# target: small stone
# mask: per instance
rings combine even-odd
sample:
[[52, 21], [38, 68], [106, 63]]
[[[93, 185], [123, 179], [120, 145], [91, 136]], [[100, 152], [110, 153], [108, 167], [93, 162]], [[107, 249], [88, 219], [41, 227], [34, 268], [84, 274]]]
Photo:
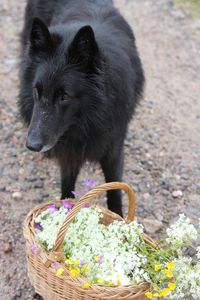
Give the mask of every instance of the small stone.
[[33, 182], [37, 180], [37, 176], [29, 176], [26, 178], [28, 180], [26, 181]]
[[2, 192], [6, 190], [6, 186], [2, 185], [0, 185], [0, 191]]
[[5, 279], [7, 282], [8, 284], [11, 279], [11, 275], [9, 274], [7, 274], [5, 278]]
[[21, 289], [19, 289], [16, 293], [15, 295], [18, 297], [21, 297], [22, 293]]
[[146, 201], [147, 200], [150, 198], [150, 194], [149, 193], [145, 193], [144, 195], [143, 193], [143, 197]]
[[139, 174], [141, 173], [141, 169], [139, 168], [135, 168], [137, 167], [133, 168], [133, 170], [132, 170], [134, 174], [138, 175]]
[[18, 191], [16, 193], [15, 191], [12, 195], [12, 198], [15, 200], [21, 200], [22, 198], [22, 193]]
[[12, 249], [12, 244], [10, 243], [5, 243], [3, 247], [4, 254], [5, 252], [6, 254], [12, 252], [13, 248]]
[[43, 188], [44, 185], [43, 181], [39, 180], [35, 182], [34, 187], [37, 188]]
[[152, 194], [152, 195], [158, 192], [158, 188], [156, 187], [152, 187], [150, 190], [150, 194]]
[[183, 192], [180, 190], [176, 190], [178, 191], [174, 191], [173, 190], [172, 195], [174, 198], [179, 198], [183, 196]]
[[164, 196], [168, 196], [169, 195], [169, 191], [164, 189], [162, 191], [162, 195]]
[[140, 192], [140, 191], [139, 187], [135, 185], [134, 187], [133, 185], [133, 191], [136, 193]]
[[162, 222], [154, 219], [146, 218], [142, 220], [142, 222], [144, 226], [146, 232], [150, 234], [153, 234], [157, 232], [162, 229], [163, 224]]
[[183, 174], [181, 175], [182, 179], [187, 180], [189, 180], [190, 176], [187, 174]]
[[19, 169], [19, 174], [22, 175], [24, 174], [25, 170], [22, 168]]
[[45, 198], [49, 197], [49, 193], [45, 192], [41, 195]]
[[42, 196], [38, 196], [35, 200], [32, 200], [37, 203], [42, 203], [43, 201], [43, 197]]
[[18, 180], [18, 176], [15, 174], [10, 174], [9, 176], [12, 180], [17, 181]]

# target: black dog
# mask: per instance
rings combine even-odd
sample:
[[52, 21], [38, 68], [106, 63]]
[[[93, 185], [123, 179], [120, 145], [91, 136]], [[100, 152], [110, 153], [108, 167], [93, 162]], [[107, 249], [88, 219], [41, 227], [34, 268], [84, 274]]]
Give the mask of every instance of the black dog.
[[[29, 127], [26, 145], [30, 150], [47, 153], [51, 157], [56, 157], [61, 167], [62, 189], [62, 198], [71, 197], [77, 176], [81, 167], [86, 160], [99, 162], [105, 175], [106, 182], [122, 180], [123, 166], [123, 146], [128, 124], [134, 112], [135, 107], [139, 100], [143, 90], [144, 78], [142, 67], [135, 44], [135, 40], [132, 30], [110, 0], [29, 0], [26, 9], [24, 29], [22, 35], [21, 87], [19, 104], [21, 115]], [[108, 195], [108, 208], [122, 215], [121, 195], [120, 191], [110, 191]]]

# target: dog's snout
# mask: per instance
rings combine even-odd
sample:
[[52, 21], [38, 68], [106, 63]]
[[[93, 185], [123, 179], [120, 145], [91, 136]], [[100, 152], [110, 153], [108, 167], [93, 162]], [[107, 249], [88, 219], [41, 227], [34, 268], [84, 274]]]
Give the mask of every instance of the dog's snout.
[[26, 142], [26, 146], [29, 150], [37, 152], [40, 152], [42, 150], [43, 146], [42, 141], [37, 140], [33, 139], [31, 139], [28, 137]]

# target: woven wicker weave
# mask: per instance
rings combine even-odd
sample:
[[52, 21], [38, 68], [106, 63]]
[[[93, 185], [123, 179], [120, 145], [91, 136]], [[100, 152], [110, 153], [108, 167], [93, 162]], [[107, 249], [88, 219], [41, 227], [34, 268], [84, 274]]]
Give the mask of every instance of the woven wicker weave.
[[[121, 189], [125, 191], [128, 195], [129, 201], [129, 208], [128, 217], [124, 220], [128, 223], [134, 220], [135, 216], [135, 196], [133, 191], [127, 184], [115, 182], [113, 183], [104, 184], [92, 190], [85, 195], [80, 200], [69, 213], [58, 234], [55, 246], [53, 250], [49, 252], [41, 251], [32, 251], [31, 246], [37, 244], [36, 236], [34, 226], [34, 219], [43, 211], [47, 209], [49, 203], [39, 205], [32, 210], [25, 219], [24, 226], [24, 235], [26, 242], [26, 252], [28, 267], [28, 273], [31, 283], [34, 287], [36, 292], [42, 296], [46, 300], [100, 300], [105, 299], [109, 300], [113, 299], [118, 300], [142, 300], [146, 299], [145, 294], [149, 289], [149, 285], [146, 283], [142, 283], [138, 285], [120, 286], [113, 286], [93, 285], [88, 289], [82, 289], [83, 284], [87, 282], [84, 278], [78, 277], [71, 277], [66, 265], [62, 264], [63, 254], [60, 247], [63, 241], [66, 232], [70, 224], [73, 220], [84, 204], [88, 203], [99, 195], [108, 190]], [[109, 224], [116, 220], [122, 220], [121, 217], [107, 209], [103, 209], [103, 214], [104, 216], [101, 221], [104, 224]], [[51, 264], [56, 261], [60, 261], [65, 273], [60, 277], [55, 276], [55, 270]], [[145, 236], [146, 241], [152, 244], [153, 242], [149, 237]]]

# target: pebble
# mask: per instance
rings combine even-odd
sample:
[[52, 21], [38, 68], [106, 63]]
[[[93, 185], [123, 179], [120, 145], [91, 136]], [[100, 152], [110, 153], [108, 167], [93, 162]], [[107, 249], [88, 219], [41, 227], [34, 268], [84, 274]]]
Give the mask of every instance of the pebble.
[[163, 197], [164, 196], [168, 196], [170, 194], [168, 190], [163, 189], [162, 192]]
[[15, 174], [10, 174], [9, 176], [12, 180], [17, 181], [18, 180], [18, 176]]
[[44, 200], [42, 196], [38, 196], [34, 201], [33, 199], [33, 202], [40, 203], [42, 203]]
[[160, 221], [154, 219], [146, 218], [142, 220], [142, 222], [144, 226], [146, 232], [150, 234], [153, 234], [157, 232], [162, 229], [163, 223]]
[[0, 166], [0, 177], [2, 177], [4, 172], [4, 166]]
[[21, 289], [17, 291], [15, 295], [11, 298], [11, 300], [15, 300], [20, 299], [21, 295], [22, 297], [22, 293]]
[[136, 167], [132, 169], [132, 172], [137, 175], [141, 173], [142, 170], [139, 168]]
[[35, 182], [34, 187], [37, 188], [43, 188], [44, 185], [43, 181], [39, 180]]
[[47, 192], [45, 192], [41, 195], [45, 198], [49, 197], [49, 193]]
[[12, 244], [10, 243], [5, 243], [3, 247], [4, 254], [5, 252], [6, 254], [12, 252], [13, 248], [12, 249]]
[[132, 188], [136, 194], [137, 193], [141, 191], [140, 190], [139, 186], [135, 186], [137, 185], [133, 186], [132, 187]]
[[12, 194], [12, 198], [15, 200], [21, 200], [22, 198], [22, 193], [18, 191], [13, 193]]
[[149, 189], [151, 190], [149, 191], [151, 195], [152, 193], [152, 195], [158, 192], [159, 191], [157, 187], [153, 187]]
[[174, 198], [179, 198], [183, 196], [183, 192], [180, 190], [176, 190], [178, 191], [174, 191], [173, 190], [172, 195]]
[[144, 200], [148, 200], [150, 198], [150, 194], [149, 193], [145, 193], [144, 195], [143, 193], [143, 198]]
[[37, 180], [37, 176], [29, 176], [25, 178], [27, 179], [27, 181], [31, 182], [35, 182]]
[[6, 190], [6, 186], [4, 185], [0, 185], [0, 191], [2, 192]]
[[181, 178], [185, 180], [189, 180], [190, 176], [186, 174], [182, 174], [181, 177]]
[[25, 171], [24, 168], [20, 168], [19, 170], [19, 174], [22, 175], [26, 172]]

